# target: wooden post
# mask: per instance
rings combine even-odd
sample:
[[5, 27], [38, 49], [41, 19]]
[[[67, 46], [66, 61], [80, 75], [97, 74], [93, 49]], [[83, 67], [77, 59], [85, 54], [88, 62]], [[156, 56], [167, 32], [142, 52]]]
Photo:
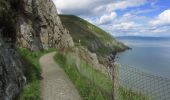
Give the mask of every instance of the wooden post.
[[115, 66], [113, 66], [111, 67], [112, 73], [112, 100], [115, 100]]

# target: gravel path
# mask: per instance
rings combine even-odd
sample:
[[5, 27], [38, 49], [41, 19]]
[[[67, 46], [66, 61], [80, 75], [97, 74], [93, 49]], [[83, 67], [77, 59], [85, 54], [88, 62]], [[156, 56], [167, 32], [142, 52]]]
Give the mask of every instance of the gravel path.
[[39, 61], [42, 68], [42, 76], [43, 78], [41, 82], [41, 99], [44, 100], [81, 100], [81, 98], [79, 94], [68, 77], [65, 73], [58, 65], [54, 60], [53, 58], [56, 53], [54, 52], [50, 53], [49, 53], [40, 58], [40, 61]]

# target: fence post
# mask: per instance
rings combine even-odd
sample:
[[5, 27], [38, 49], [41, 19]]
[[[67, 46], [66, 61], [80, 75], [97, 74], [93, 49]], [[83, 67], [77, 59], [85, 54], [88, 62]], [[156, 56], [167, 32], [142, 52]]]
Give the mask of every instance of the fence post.
[[111, 98], [111, 100], [115, 100], [115, 83], [114, 85], [115, 81], [114, 68], [114, 64], [112, 62], [106, 61], [107, 64], [109, 77], [111, 78], [112, 84]]
[[115, 100], [115, 68], [114, 63], [112, 67], [111, 66], [112, 74], [112, 100]]

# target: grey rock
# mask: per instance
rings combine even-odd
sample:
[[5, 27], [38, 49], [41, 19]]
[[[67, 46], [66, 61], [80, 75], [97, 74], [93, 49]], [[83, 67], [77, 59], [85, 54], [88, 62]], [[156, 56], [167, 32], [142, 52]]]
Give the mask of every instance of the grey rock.
[[51, 0], [22, 0], [23, 5], [22, 8], [23, 9], [20, 15], [18, 22], [18, 34], [17, 43], [19, 46], [26, 47], [34, 51], [44, 49], [46, 49], [50, 47], [57, 48], [64, 48], [73, 47], [74, 45], [72, 38], [69, 33], [62, 25], [59, 17], [57, 14], [57, 10], [55, 6]]
[[0, 42], [2, 45], [0, 48], [0, 100], [11, 100], [17, 97], [20, 92], [20, 91], [23, 87], [25, 85], [26, 81], [24, 78], [24, 76], [22, 70], [23, 65], [22, 61], [17, 53], [14, 48], [10, 48], [8, 43], [5, 43], [3, 38], [0, 34]]

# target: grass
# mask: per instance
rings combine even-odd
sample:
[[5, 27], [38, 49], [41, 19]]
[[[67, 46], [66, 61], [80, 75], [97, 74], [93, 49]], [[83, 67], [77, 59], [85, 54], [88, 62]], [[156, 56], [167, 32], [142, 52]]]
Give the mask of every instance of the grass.
[[84, 76], [81, 74], [80, 73], [77, 69], [73, 59], [68, 60], [69, 58], [69, 56], [64, 55], [60, 53], [56, 53], [58, 54], [55, 57], [55, 59], [57, 62], [64, 70], [69, 77], [71, 79], [75, 86], [78, 90], [80, 94], [84, 100], [106, 100], [106, 97], [104, 97], [102, 91], [99, 91], [101, 90], [93, 85], [95, 83], [90, 79], [92, 78], [88, 78]]
[[24, 88], [20, 96], [20, 100], [40, 100], [40, 87], [41, 69], [39, 63], [39, 58], [43, 55], [49, 52], [54, 51], [54, 49], [50, 49], [46, 51], [42, 51], [32, 52], [27, 49], [22, 48], [18, 48], [18, 51], [24, 60], [25, 61], [24, 70], [24, 75], [26, 76], [27, 80], [27, 84]]
[[[102, 72], [96, 70], [91, 66], [80, 59], [80, 61], [78, 65], [80, 67], [77, 67], [77, 64], [75, 58], [70, 54], [72, 53], [57, 53], [55, 57], [54, 58], [58, 63], [64, 70], [69, 77], [71, 79], [75, 86], [78, 90], [83, 99], [84, 100], [109, 100], [111, 99], [112, 87], [112, 83], [110, 79], [105, 75], [101, 73]], [[50, 50], [41, 52], [42, 51], [36, 52], [30, 52], [29, 50], [21, 48], [19, 48], [18, 51], [26, 62], [24, 73], [27, 78], [27, 81], [28, 83], [23, 90], [23, 91], [20, 96], [20, 100], [40, 100], [40, 79], [41, 69], [39, 63], [39, 58], [46, 53], [47, 53], [54, 50]], [[122, 87], [120, 87], [119, 90], [119, 100], [148, 100], [142, 95], [134, 93], [136, 92], [130, 91]]]
[[[76, 63], [76, 61], [70, 53], [57, 53], [55, 57], [54, 57], [57, 63], [62, 67], [74, 84], [75, 86], [78, 90], [83, 99], [84, 100], [111, 100], [112, 87], [112, 83], [110, 79], [99, 71], [95, 70], [93, 67], [81, 60], [80, 59], [79, 66], [78, 68]], [[145, 96], [138, 94], [130, 90], [128, 90], [122, 87], [119, 87], [118, 92], [119, 90], [119, 96], [118, 94], [119, 99], [117, 100], [148, 100]]]
[[119, 87], [119, 91], [120, 97], [119, 95], [119, 100], [150, 100], [149, 97], [145, 96], [141, 94], [137, 94], [131, 90], [128, 90], [122, 87]]

